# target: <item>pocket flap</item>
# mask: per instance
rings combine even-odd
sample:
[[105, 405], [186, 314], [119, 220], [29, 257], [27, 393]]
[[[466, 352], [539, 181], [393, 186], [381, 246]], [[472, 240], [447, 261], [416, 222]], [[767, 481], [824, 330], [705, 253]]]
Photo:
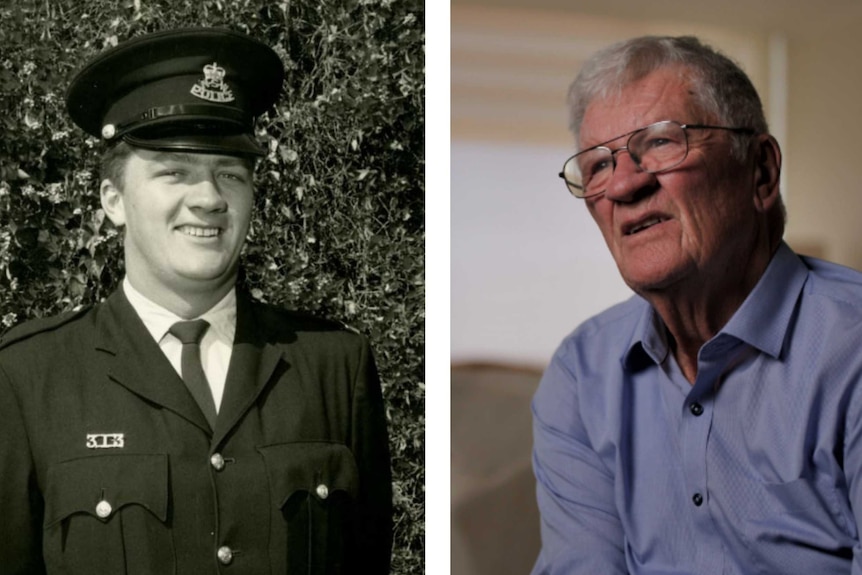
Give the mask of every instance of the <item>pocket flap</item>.
[[355, 498], [358, 493], [358, 469], [352, 452], [343, 444], [323, 442], [298, 442], [272, 445], [258, 448], [264, 459], [274, 500], [279, 508], [283, 507], [293, 494], [300, 492], [312, 493], [320, 499], [327, 499], [340, 490]]
[[168, 494], [168, 462], [166, 454], [125, 454], [121, 455], [101, 455], [70, 460], [49, 467], [45, 497], [45, 527], [50, 526], [73, 514], [84, 513], [106, 520], [122, 507], [131, 504], [139, 505], [147, 509], [163, 522], [167, 520]]

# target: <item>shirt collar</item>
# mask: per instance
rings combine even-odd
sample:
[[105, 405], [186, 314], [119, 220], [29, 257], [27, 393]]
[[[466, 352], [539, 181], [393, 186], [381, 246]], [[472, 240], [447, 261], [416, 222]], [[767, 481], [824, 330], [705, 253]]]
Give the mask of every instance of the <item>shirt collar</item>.
[[[780, 356], [786, 337], [786, 333], [799, 296], [808, 274], [808, 269], [799, 257], [782, 241], [775, 254], [755, 287], [722, 330], [705, 345], [725, 340], [730, 336], [776, 358]], [[640, 317], [633, 331], [633, 335], [621, 359], [628, 370], [636, 369], [649, 359], [658, 364], [664, 361], [669, 351], [664, 323], [654, 309], [643, 300], [644, 306]]]
[[[140, 317], [155, 341], [160, 342], [173, 324], [184, 319], [149, 299], [134, 288], [127, 276], [123, 282], [123, 290], [128, 300]], [[194, 319], [205, 319], [210, 325], [210, 333], [232, 344], [235, 335], [237, 302], [235, 286], [217, 303], [205, 313]]]
[[808, 275], [808, 269], [802, 261], [786, 244], [782, 242], [761, 279], [722, 331], [776, 358], [780, 356], [786, 337], [786, 333], [798, 299]]
[[624, 366], [630, 370], [638, 370], [651, 360], [657, 364], [661, 364], [669, 352], [665, 327], [660, 317], [651, 305], [639, 296], [633, 296], [642, 302], [642, 310], [632, 333], [631, 339], [625, 350], [622, 360]]

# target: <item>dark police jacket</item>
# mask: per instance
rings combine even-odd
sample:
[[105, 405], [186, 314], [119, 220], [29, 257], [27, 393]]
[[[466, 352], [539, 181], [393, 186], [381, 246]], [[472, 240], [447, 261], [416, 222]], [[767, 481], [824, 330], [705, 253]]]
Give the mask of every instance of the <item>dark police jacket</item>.
[[213, 431], [177, 374], [120, 289], [104, 303], [81, 312], [26, 324], [4, 338], [0, 352], [0, 574], [44, 573], [70, 575], [190, 575], [219, 573], [245, 575], [388, 573], [391, 542], [391, 482], [384, 410], [376, 371], [366, 339], [335, 324], [264, 306], [239, 293], [236, 336], [221, 407]]

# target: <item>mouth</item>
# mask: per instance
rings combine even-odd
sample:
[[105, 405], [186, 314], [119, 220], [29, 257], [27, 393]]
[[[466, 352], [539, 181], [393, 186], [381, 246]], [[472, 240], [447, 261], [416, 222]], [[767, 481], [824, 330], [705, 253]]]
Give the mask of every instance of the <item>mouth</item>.
[[633, 235], [643, 231], [653, 226], [667, 221], [667, 218], [655, 216], [628, 226], [624, 231], [624, 235], [627, 236]]
[[220, 227], [209, 227], [189, 225], [183, 225], [176, 228], [179, 232], [185, 235], [193, 237], [203, 238], [218, 237], [223, 231]]

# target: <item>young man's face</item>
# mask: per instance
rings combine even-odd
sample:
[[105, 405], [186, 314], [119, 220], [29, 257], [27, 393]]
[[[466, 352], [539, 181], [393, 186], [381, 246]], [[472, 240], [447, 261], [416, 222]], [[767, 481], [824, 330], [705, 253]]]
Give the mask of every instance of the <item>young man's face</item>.
[[250, 161], [240, 157], [210, 154], [163, 152], [135, 148], [126, 161], [120, 186], [106, 179], [102, 185], [102, 205], [114, 224], [125, 226], [125, 259], [126, 271], [132, 284], [145, 295], [158, 301], [162, 293], [186, 295], [226, 291], [236, 280], [239, 255], [248, 229], [253, 201], [252, 168]]

